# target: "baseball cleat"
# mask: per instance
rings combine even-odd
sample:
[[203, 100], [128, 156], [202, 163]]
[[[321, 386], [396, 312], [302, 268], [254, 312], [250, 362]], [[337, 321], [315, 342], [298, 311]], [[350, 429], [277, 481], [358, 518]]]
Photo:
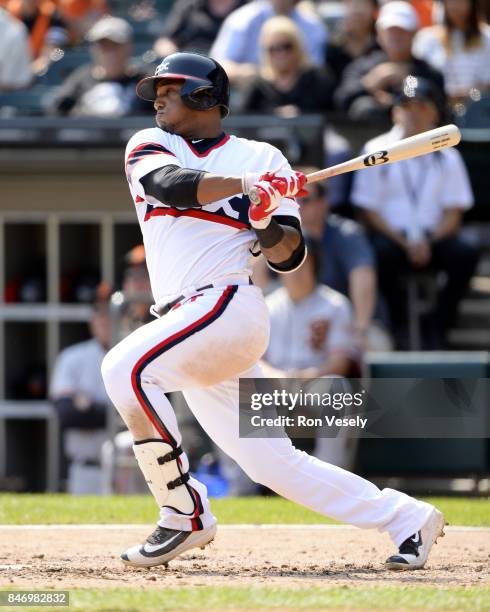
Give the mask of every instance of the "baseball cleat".
[[434, 509], [430, 516], [424, 525], [419, 531], [408, 538], [400, 545], [398, 554], [390, 556], [385, 562], [385, 567], [394, 570], [407, 570], [420, 569], [424, 567], [433, 544], [437, 541], [437, 538], [445, 536], [444, 531], [445, 522], [444, 517], [438, 510]]
[[122, 561], [127, 565], [135, 567], [150, 567], [164, 564], [186, 551], [193, 548], [203, 548], [213, 540], [217, 530], [216, 523], [208, 528], [198, 531], [181, 531], [159, 527], [158, 525], [155, 530], [146, 540], [143, 545], [136, 545], [126, 550], [121, 556]]

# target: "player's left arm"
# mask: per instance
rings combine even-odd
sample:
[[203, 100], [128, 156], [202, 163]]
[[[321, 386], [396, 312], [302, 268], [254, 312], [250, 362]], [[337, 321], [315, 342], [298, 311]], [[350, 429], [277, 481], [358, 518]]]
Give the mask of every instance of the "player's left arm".
[[270, 219], [270, 221], [266, 228], [254, 228], [260, 247], [262, 253], [266, 259], [269, 266], [274, 270], [280, 273], [290, 272], [299, 267], [304, 261], [306, 254], [306, 248], [299, 221], [294, 216], [276, 215]]

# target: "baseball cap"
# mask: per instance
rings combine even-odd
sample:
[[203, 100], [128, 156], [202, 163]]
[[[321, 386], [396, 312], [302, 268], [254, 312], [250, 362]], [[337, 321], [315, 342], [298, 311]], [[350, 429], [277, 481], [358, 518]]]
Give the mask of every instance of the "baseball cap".
[[376, 26], [378, 29], [385, 30], [391, 27], [397, 27], [409, 31], [416, 31], [418, 27], [418, 17], [416, 12], [412, 5], [402, 0], [391, 0], [382, 6], [376, 22]]
[[128, 22], [121, 18], [110, 16], [105, 16], [95, 23], [89, 31], [86, 36], [87, 41], [92, 42], [96, 42], [105, 39], [107, 39], [119, 44], [124, 44], [130, 42], [132, 39], [132, 28]]
[[425, 78], [409, 75], [404, 79], [401, 90], [395, 99], [395, 105], [399, 105], [412, 100], [422, 100], [431, 102], [437, 108], [440, 118], [444, 117], [446, 104], [444, 94], [437, 85]]

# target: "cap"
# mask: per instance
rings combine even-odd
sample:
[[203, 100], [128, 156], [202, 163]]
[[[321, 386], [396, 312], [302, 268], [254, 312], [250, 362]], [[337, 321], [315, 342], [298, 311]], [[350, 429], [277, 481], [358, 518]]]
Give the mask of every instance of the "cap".
[[110, 16], [105, 16], [95, 23], [86, 35], [86, 40], [90, 42], [96, 42], [104, 39], [108, 39], [119, 44], [124, 44], [130, 42], [132, 39], [132, 28], [128, 22], [121, 18]]
[[418, 26], [418, 17], [416, 12], [412, 5], [402, 0], [392, 0], [383, 5], [379, 13], [376, 23], [376, 27], [381, 30], [385, 30], [391, 27], [398, 27], [405, 30], [413, 32], [417, 30]]

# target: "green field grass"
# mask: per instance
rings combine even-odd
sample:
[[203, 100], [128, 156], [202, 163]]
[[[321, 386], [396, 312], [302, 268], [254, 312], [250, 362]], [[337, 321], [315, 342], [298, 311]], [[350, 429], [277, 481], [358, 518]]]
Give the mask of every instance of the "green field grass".
[[[143, 589], [139, 587], [111, 589], [78, 589], [70, 591], [70, 608], [51, 608], [57, 610], [69, 609], [95, 612], [124, 611], [131, 612], [184, 611], [189, 610], [217, 612], [223, 610], [279, 610], [283, 612], [306, 610], [363, 610], [371, 612], [378, 610], [466, 610], [477, 611], [490, 610], [490, 587], [458, 587], [457, 583], [452, 588], [408, 585], [403, 587], [387, 586], [360, 587], [356, 586], [330, 586], [324, 581], [320, 581], [315, 588], [282, 589], [259, 586], [253, 588], [235, 587], [187, 587], [171, 589]], [[151, 496], [86, 496], [14, 494], [0, 494], [0, 524], [154, 523], [158, 513]], [[213, 510], [221, 524], [309, 524], [334, 522], [279, 497], [259, 497], [255, 498], [232, 498], [212, 500]], [[451, 525], [490, 527], [490, 505], [487, 499], [438, 497], [425, 499], [441, 508]], [[20, 608], [2, 608], [2, 610], [16, 610]], [[26, 611], [40, 608], [22, 608]], [[8, 588], [16, 589], [14, 583]]]
[[[72, 496], [61, 494], [0, 494], [0, 524], [72, 524], [97, 523], [106, 524], [117, 523], [122, 524], [133, 523], [146, 524], [155, 522], [158, 515], [156, 506], [152, 496]], [[221, 524], [300, 524], [333, 523], [335, 522], [286, 500], [277, 497], [218, 498], [212, 501], [212, 509]], [[490, 504], [488, 499], [431, 497], [425, 499], [435, 505], [444, 513], [448, 522], [452, 525], [490, 527]]]
[[[343, 586], [328, 588], [322, 587], [306, 590], [275, 589], [265, 587], [247, 588], [222, 587], [218, 588], [204, 587], [156, 590], [130, 589], [81, 589], [70, 592], [70, 608], [52, 608], [52, 610], [74, 609], [94, 612], [123, 611], [140, 611], [149, 612], [191, 610], [211, 610], [216, 612], [220, 610], [280, 610], [284, 612], [291, 610], [351, 609], [372, 611], [377, 610], [462, 610], [480, 611], [487, 610], [490, 598], [490, 588], [473, 589], [457, 588], [439, 589], [424, 587], [374, 587], [362, 588]], [[2, 609], [14, 611], [20, 608], [7, 607]], [[28, 607], [22, 610], [40, 610]]]

